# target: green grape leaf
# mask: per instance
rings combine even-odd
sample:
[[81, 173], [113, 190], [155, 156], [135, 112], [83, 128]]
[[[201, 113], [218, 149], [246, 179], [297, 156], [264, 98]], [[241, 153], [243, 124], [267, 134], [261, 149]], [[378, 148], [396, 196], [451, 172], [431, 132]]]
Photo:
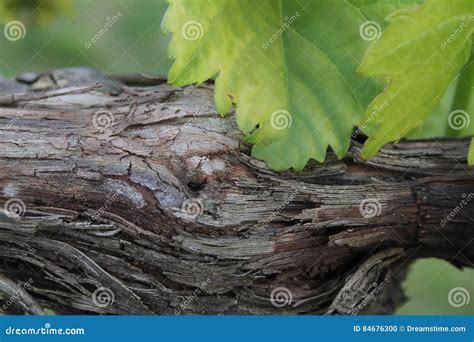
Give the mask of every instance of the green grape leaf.
[[384, 25], [382, 18], [388, 13], [405, 6], [417, 4], [418, 0], [219, 0], [170, 0], [170, 5], [163, 21], [163, 31], [173, 33], [169, 51], [175, 61], [167, 77], [171, 83], [179, 86], [203, 82], [215, 76], [215, 100], [217, 111], [222, 115], [228, 112], [235, 102], [238, 126], [253, 144], [252, 155], [267, 162], [270, 168], [277, 170], [293, 168], [301, 171], [311, 158], [323, 162], [329, 145], [341, 159], [348, 150], [353, 127], [362, 121], [366, 107], [381, 90], [379, 83], [373, 79], [360, 76], [355, 72], [371, 40], [378, 38]]
[[[470, 0], [427, 0], [419, 9], [412, 11], [399, 11], [389, 17], [390, 23], [380, 39], [372, 44], [363, 60], [359, 70], [362, 74], [388, 80], [388, 85], [382, 94], [376, 97], [369, 107], [364, 126], [365, 130], [369, 135], [362, 151], [362, 157], [367, 158], [374, 156], [385, 143], [398, 140], [420, 125], [439, 103], [449, 85], [469, 59], [471, 53], [472, 37], [474, 26], [474, 2]], [[468, 115], [460, 108], [457, 114]]]

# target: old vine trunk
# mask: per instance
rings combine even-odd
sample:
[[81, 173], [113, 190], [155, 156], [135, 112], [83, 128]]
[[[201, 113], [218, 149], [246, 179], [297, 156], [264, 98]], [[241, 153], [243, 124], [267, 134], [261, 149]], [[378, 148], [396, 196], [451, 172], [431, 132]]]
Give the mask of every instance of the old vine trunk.
[[468, 141], [441, 140], [403, 142], [388, 146], [374, 159], [364, 162], [358, 156], [360, 141], [354, 141], [349, 156], [339, 161], [330, 156], [324, 165], [312, 163], [302, 172], [271, 172], [263, 163], [249, 157], [249, 150], [235, 124], [233, 114], [223, 118], [216, 115], [212, 103], [213, 84], [205, 84], [199, 87], [173, 88], [158, 79], [134, 76], [109, 79], [92, 70], [65, 69], [42, 75], [24, 75], [17, 81], [2, 80], [3, 94], [0, 98], [0, 206], [0, 282], [0, 312], [39, 314], [54, 312], [58, 314], [319, 314], [390, 313], [405, 299], [400, 287], [408, 264], [415, 259], [425, 257], [442, 258], [459, 267], [472, 267], [474, 260], [474, 206], [469, 203], [458, 211], [460, 203], [474, 192], [474, 177], [465, 162]]

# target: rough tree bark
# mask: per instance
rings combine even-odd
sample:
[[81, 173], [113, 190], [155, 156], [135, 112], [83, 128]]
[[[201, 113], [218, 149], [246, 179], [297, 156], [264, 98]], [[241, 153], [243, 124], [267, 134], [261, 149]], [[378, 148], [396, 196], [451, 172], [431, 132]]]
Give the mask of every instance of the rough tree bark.
[[[271, 172], [263, 162], [249, 158], [249, 149], [235, 125], [232, 112], [226, 119], [215, 115], [212, 104], [213, 84], [198, 87], [172, 88], [160, 80], [134, 76], [112, 80], [92, 70], [68, 69], [42, 75], [23, 74], [18, 81], [2, 81], [3, 94], [0, 98], [0, 206], [0, 308], [0, 312], [40, 314], [52, 311], [61, 314], [324, 314], [390, 313], [405, 299], [399, 285], [409, 263], [416, 258], [433, 257], [442, 258], [459, 267], [472, 267], [474, 259], [474, 206], [469, 203], [459, 210], [460, 203], [469, 201], [474, 190], [474, 177], [464, 161], [468, 142], [464, 140], [422, 141], [403, 142], [388, 146], [374, 159], [363, 161], [358, 157], [361, 141], [355, 140], [348, 156], [340, 161], [330, 155], [324, 166], [312, 162], [303, 172]], [[454, 209], [456, 214], [444, 220]], [[114, 120], [109, 128], [106, 119]]]

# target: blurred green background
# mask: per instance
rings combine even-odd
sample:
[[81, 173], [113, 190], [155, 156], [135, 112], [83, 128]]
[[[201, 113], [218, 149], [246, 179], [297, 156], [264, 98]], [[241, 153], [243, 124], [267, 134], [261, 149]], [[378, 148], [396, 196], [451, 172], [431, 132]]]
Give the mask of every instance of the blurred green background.
[[[87, 66], [94, 67], [106, 73], [120, 74], [134, 72], [157, 75], [165, 75], [171, 64], [167, 54], [168, 37], [161, 32], [161, 22], [167, 3], [162, 0], [56, 0], [1, 0], [0, 4], [10, 1], [15, 10], [9, 10], [7, 18], [2, 18], [2, 33], [5, 24], [11, 20], [19, 20], [25, 25], [26, 33], [23, 39], [10, 41], [0, 35], [0, 75], [12, 77], [22, 71], [46, 71], [52, 69], [71, 66]], [[112, 26], [88, 49], [84, 46], [105, 26], [108, 20]], [[57, 7], [45, 6], [49, 3], [57, 3]], [[112, 20], [115, 15], [119, 20]]]
[[[160, 28], [162, 17], [167, 5], [163, 0], [0, 0], [1, 30], [10, 20], [20, 20], [25, 26], [25, 37], [11, 42], [0, 35], [0, 76], [11, 77], [23, 71], [34, 71], [39, 72], [71, 66], [88, 66], [96, 68], [107, 73], [120, 74], [137, 72], [148, 75], [165, 75], [171, 63], [167, 55], [168, 36], [163, 35]], [[428, 259], [418, 261], [412, 265], [408, 278], [404, 284], [409, 301], [397, 313], [402, 315], [425, 314], [438, 314], [461, 315], [474, 313], [474, 298], [468, 304], [460, 307], [454, 307], [448, 303], [448, 294], [451, 289], [458, 287], [464, 287], [469, 295], [474, 295], [474, 271], [461, 271], [441, 260]], [[94, 44], [90, 40], [105, 26], [108, 20], [111, 26]], [[444, 102], [450, 102], [449, 90]], [[443, 113], [449, 113], [448, 109], [443, 109]]]

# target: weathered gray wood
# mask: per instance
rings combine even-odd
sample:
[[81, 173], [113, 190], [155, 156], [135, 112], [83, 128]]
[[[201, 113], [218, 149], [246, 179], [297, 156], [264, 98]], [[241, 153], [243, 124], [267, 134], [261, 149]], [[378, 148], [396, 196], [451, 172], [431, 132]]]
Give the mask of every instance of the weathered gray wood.
[[[274, 173], [263, 162], [252, 159], [231, 113], [226, 119], [215, 115], [212, 103], [213, 84], [177, 89], [150, 78], [142, 78], [147, 87], [132, 86], [137, 77], [122, 78], [128, 85], [115, 86], [107, 80], [107, 87], [121, 91], [112, 96], [105, 89], [88, 88], [84, 79], [54, 79], [52, 83], [39, 76], [37, 82], [27, 86], [37, 93], [0, 97], [0, 206], [25, 203], [25, 212], [12, 218], [14, 211], [0, 213], [0, 272], [8, 281], [0, 282], [4, 293], [0, 308], [11, 294], [12, 285], [34, 280], [22, 300], [2, 311], [36, 313], [47, 309], [66, 314], [97, 313], [124, 314], [286, 314], [290, 313], [337, 314], [388, 313], [404, 299], [399, 286], [409, 262], [420, 257], [441, 257], [460, 267], [473, 267], [474, 207], [469, 201], [474, 190], [474, 177], [464, 161], [468, 142], [464, 140], [424, 141], [404, 142], [388, 146], [374, 159], [363, 162], [358, 156], [361, 142], [355, 141], [348, 156], [339, 162], [331, 155], [323, 166], [312, 162], [303, 172]], [[362, 215], [360, 205], [365, 199], [380, 213]], [[106, 118], [110, 115], [114, 125], [99, 131], [97, 117]], [[467, 197], [468, 202], [452, 219], [443, 221]], [[371, 296], [378, 287], [377, 296], [372, 301]]]

